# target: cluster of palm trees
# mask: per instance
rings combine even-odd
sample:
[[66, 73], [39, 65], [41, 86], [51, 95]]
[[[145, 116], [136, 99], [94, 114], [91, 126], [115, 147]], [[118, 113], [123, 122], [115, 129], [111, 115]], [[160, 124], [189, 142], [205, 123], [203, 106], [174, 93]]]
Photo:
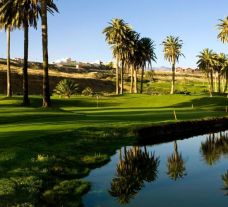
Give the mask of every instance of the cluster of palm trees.
[[[206, 75], [208, 80], [210, 96], [212, 96], [213, 92], [225, 93], [227, 91], [228, 87], [228, 57], [226, 54], [222, 53], [217, 54], [212, 50], [206, 48], [197, 56], [199, 59], [197, 63], [199, 68], [200, 69], [205, 72]], [[227, 16], [224, 20], [220, 19], [220, 23], [217, 26], [219, 33], [217, 38], [223, 42], [223, 43], [227, 43], [228, 41], [228, 18]]]
[[121, 19], [112, 19], [108, 26], [103, 31], [106, 37], [106, 41], [112, 46], [113, 55], [116, 59], [116, 94], [123, 94], [124, 90], [124, 73], [130, 73], [131, 77], [130, 93], [138, 93], [137, 80], [137, 74], [140, 68], [141, 70], [141, 83], [140, 92], [143, 93], [143, 84], [144, 70], [147, 65], [151, 66], [153, 61], [156, 61], [155, 46], [154, 42], [149, 38], [141, 38], [139, 34], [132, 29], [130, 25], [126, 23]]
[[[155, 46], [154, 42], [149, 38], [145, 37], [141, 38], [139, 34], [133, 30], [129, 24], [125, 23], [123, 19], [112, 19], [108, 26], [103, 31], [106, 37], [106, 41], [110, 44], [112, 48], [113, 54], [116, 60], [116, 94], [123, 94], [124, 72], [130, 73], [131, 78], [130, 93], [138, 93], [137, 80], [137, 74], [141, 69], [141, 76], [140, 93], [143, 93], [143, 89], [144, 71], [147, 66], [152, 67], [152, 62], [155, 62], [157, 58], [155, 52]], [[169, 36], [163, 41], [164, 51], [164, 55], [165, 59], [169, 61], [172, 65], [172, 77], [171, 94], [175, 93], [174, 92], [175, 80], [175, 66], [181, 56], [183, 55], [181, 51], [183, 43], [178, 37]]]
[[56, 6], [52, 0], [0, 0], [0, 29], [5, 29], [7, 32], [7, 96], [10, 97], [12, 96], [11, 80], [10, 61], [10, 35], [12, 30], [17, 29], [23, 29], [24, 33], [24, 52], [23, 75], [23, 105], [29, 105], [30, 103], [28, 94], [28, 60], [29, 38], [29, 27], [37, 28], [38, 19], [41, 17], [42, 31], [43, 60], [43, 67], [44, 71], [43, 80], [43, 106], [47, 107], [51, 106], [50, 94], [49, 89], [48, 61], [48, 35], [47, 12], [50, 12], [52, 15], [55, 11], [58, 12], [58, 10]]
[[[154, 42], [149, 38], [140, 38], [140, 35], [132, 29], [130, 25], [126, 23], [121, 19], [113, 19], [109, 24], [109, 26], [105, 28], [103, 32], [106, 36], [106, 40], [112, 47], [113, 55], [116, 59], [116, 94], [123, 94], [124, 73], [130, 73], [131, 79], [130, 93], [138, 93], [137, 82], [137, 74], [141, 69], [141, 82], [140, 93], [143, 93], [143, 85], [144, 71], [147, 65], [151, 66], [153, 61], [156, 61], [155, 46]], [[228, 86], [228, 57], [223, 53], [217, 54], [211, 50], [205, 49], [197, 56], [199, 59], [197, 63], [199, 68], [206, 73], [208, 79], [210, 95], [212, 96], [213, 92], [226, 93]], [[184, 56], [182, 52], [183, 42], [179, 37], [171, 36], [167, 36], [165, 40], [161, 43], [164, 47], [164, 58], [172, 64], [172, 77], [170, 94], [175, 94], [175, 70], [176, 64], [181, 56]], [[228, 43], [228, 16], [223, 20], [219, 20], [220, 24], [217, 25], [219, 30], [218, 38], [224, 43]]]
[[199, 68], [200, 69], [206, 74], [208, 82], [209, 88], [210, 96], [212, 96], [213, 92], [225, 93], [227, 91], [228, 83], [228, 56], [223, 53], [216, 54], [214, 51], [207, 48], [206, 48], [197, 56], [199, 59], [197, 63]]

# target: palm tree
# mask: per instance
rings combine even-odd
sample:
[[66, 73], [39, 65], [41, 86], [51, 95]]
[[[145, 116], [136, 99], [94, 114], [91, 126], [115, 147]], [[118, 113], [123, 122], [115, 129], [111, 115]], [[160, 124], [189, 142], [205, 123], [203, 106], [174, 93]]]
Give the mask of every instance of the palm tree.
[[197, 56], [200, 59], [197, 62], [198, 68], [204, 72], [206, 74], [209, 86], [209, 91], [211, 98], [214, 91], [214, 87], [213, 68], [215, 64], [215, 52], [214, 54], [213, 50], [208, 50], [210, 49], [206, 48]]
[[12, 88], [11, 73], [11, 60], [10, 62], [11, 56], [10, 52], [11, 44], [11, 27], [9, 26], [8, 25], [6, 30], [7, 32], [7, 97], [12, 97]]
[[181, 154], [178, 152], [178, 148], [176, 140], [174, 143], [174, 153], [170, 156], [168, 157], [167, 164], [168, 171], [167, 172], [168, 176], [173, 180], [176, 180], [182, 178], [186, 175], [186, 169], [184, 165], [185, 164]]
[[136, 94], [137, 90], [137, 66], [138, 64], [136, 60], [137, 60], [138, 49], [140, 36], [137, 32], [133, 31], [129, 31], [128, 36], [129, 43], [128, 46], [128, 50], [126, 53], [127, 64], [129, 65], [130, 71], [131, 80], [130, 89], [130, 93], [133, 93], [133, 89]]
[[43, 67], [44, 71], [43, 80], [43, 107], [50, 107], [51, 105], [50, 93], [49, 82], [49, 71], [48, 50], [48, 32], [47, 13], [47, 0], [41, 0], [41, 13], [42, 31], [42, 39], [43, 57]]
[[[217, 26], [218, 30], [219, 30], [218, 39], [220, 39], [223, 43], [227, 43], [228, 41], [228, 16], [223, 20], [224, 19], [219, 19], [219, 23], [220, 22]], [[228, 73], [226, 69], [226, 81], [225, 92], [227, 88], [227, 85]]]
[[225, 54], [223, 53], [219, 53], [221, 54], [215, 54], [215, 70], [217, 73], [217, 92], [221, 93], [221, 78], [223, 74], [225, 74], [227, 67], [227, 58]]
[[[1, 1], [2, 5], [0, 8], [2, 18], [4, 22], [15, 27], [20, 29], [23, 28], [24, 30], [24, 54], [23, 75], [23, 105], [29, 105], [28, 90], [28, 55], [29, 33], [29, 27], [32, 27], [37, 28], [37, 21], [41, 11], [40, 4], [37, 0], [3, 0]], [[54, 3], [50, 0], [48, 0], [47, 7], [47, 9], [52, 15], [54, 11], [58, 11], [57, 8]]]
[[0, 22], [1, 28], [4, 28], [7, 34], [7, 97], [11, 97], [12, 95], [11, 77], [11, 73], [10, 56], [10, 46], [11, 40], [10, 42], [11, 36], [12, 25], [4, 19], [4, 5], [2, 1], [0, 1]]
[[152, 61], [156, 61], [155, 46], [154, 41], [153, 41], [149, 38], [141, 38], [140, 43], [141, 41], [142, 48], [141, 46], [142, 52], [142, 57], [141, 74], [141, 84], [140, 93], [143, 93], [143, 88], [144, 72], [145, 68], [147, 64], [150, 66], [152, 66]]
[[103, 34], [105, 34], [107, 43], [111, 45], [112, 45], [114, 51], [113, 54], [116, 59], [116, 94], [118, 94], [120, 93], [119, 86], [119, 65], [122, 61], [121, 68], [121, 93], [123, 93], [123, 74], [124, 60], [124, 56], [125, 44], [127, 40], [127, 34], [131, 29], [129, 25], [125, 23], [123, 19], [112, 19], [111, 23], [110, 21], [108, 28], [107, 26], [103, 31]]
[[220, 39], [223, 43], [227, 43], [228, 41], [228, 15], [224, 20], [220, 19], [219, 18], [220, 23], [217, 25], [218, 31], [219, 29], [218, 39]]
[[12, 25], [17, 28], [24, 28], [24, 55], [23, 76], [23, 105], [29, 105], [28, 90], [28, 71], [27, 73], [28, 67], [28, 40], [29, 26], [37, 27], [38, 12], [37, 5], [31, 0], [26, 1], [20, 0], [2, 0], [2, 2], [1, 13], [2, 17], [7, 24]]
[[178, 38], [180, 37], [169, 36], [163, 41], [164, 51], [164, 58], [172, 64], [172, 77], [171, 90], [170, 94], [174, 94], [175, 88], [175, 68], [176, 62], [178, 62], [180, 57], [183, 56], [184, 56], [182, 52], [181, 51], [183, 45], [183, 41]]
[[43, 57], [43, 67], [44, 71], [43, 80], [43, 107], [50, 107], [51, 105], [50, 93], [49, 78], [49, 70], [48, 51], [48, 29], [47, 16], [47, 12], [50, 11], [48, 7], [49, 4], [51, 4], [55, 11], [59, 11], [58, 10], [56, 6], [53, 1], [54, 0], [40, 0], [41, 8], [41, 14], [42, 32], [42, 39]]

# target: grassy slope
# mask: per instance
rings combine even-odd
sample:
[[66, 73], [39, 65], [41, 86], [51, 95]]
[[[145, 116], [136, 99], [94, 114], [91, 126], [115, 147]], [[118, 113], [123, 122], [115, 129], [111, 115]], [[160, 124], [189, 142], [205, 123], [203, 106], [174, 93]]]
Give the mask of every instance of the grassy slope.
[[[130, 137], [126, 138], [125, 127], [129, 128], [140, 125], [144, 125], [153, 123], [170, 122], [174, 121], [173, 114], [175, 108], [179, 120], [187, 120], [218, 116], [226, 116], [225, 107], [228, 103], [225, 97], [216, 97], [210, 98], [206, 96], [194, 95], [195, 96], [173, 95], [160, 96], [138, 95], [127, 95], [120, 97], [100, 97], [98, 107], [96, 97], [75, 97], [69, 100], [61, 100], [55, 97], [53, 101], [54, 108], [47, 110], [40, 108], [41, 100], [39, 97], [32, 97], [32, 107], [28, 108], [20, 107], [21, 97], [16, 97], [10, 100], [0, 96], [0, 178], [0, 206], [13, 206], [17, 203], [20, 207], [24, 202], [31, 206], [35, 205], [42, 206], [52, 205], [55, 206], [80, 206], [81, 195], [88, 190], [90, 184], [77, 180], [88, 174], [91, 169], [107, 162], [111, 154], [122, 145], [127, 144], [132, 144], [135, 139]], [[121, 131], [117, 128], [123, 128]], [[194, 107], [192, 110], [192, 103]]]

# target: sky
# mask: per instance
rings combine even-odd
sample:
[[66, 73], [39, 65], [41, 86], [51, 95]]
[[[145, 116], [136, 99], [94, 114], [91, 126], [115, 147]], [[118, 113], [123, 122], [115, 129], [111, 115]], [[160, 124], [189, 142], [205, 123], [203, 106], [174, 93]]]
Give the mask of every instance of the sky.
[[[216, 28], [219, 19], [224, 19], [228, 14], [228, 0], [129, 0], [55, 0], [59, 9], [59, 13], [48, 17], [49, 28], [49, 56], [50, 62], [64, 58], [69, 57], [78, 61], [89, 62], [94, 62], [100, 60], [104, 62], [112, 61], [112, 51], [105, 41], [102, 31], [108, 24], [112, 18], [122, 18], [133, 27], [134, 30], [141, 34], [142, 37], [149, 37], [155, 41], [156, 47], [157, 62], [153, 64], [156, 67], [164, 66], [169, 67], [169, 63], [164, 60], [162, 41], [169, 35], [179, 36], [184, 42], [183, 51], [185, 58], [180, 59], [178, 66], [185, 67], [196, 67], [197, 56], [202, 49], [207, 48], [213, 49], [216, 52], [223, 52], [228, 54], [228, 44], [222, 44], [217, 38], [218, 32]], [[31, 29], [30, 34], [29, 59], [35, 61], [42, 61], [42, 54], [40, 25], [37, 30]], [[14, 30], [12, 34], [11, 49], [11, 54], [12, 58], [19, 57], [23, 57], [23, 31]], [[6, 36], [4, 31], [0, 31], [0, 57], [6, 57]]]

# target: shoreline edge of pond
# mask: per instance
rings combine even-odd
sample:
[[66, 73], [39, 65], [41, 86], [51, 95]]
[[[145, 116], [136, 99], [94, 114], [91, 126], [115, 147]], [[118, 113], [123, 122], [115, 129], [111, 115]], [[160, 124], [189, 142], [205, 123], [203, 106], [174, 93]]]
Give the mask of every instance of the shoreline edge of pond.
[[170, 141], [177, 140], [185, 139], [193, 136], [202, 135], [208, 133], [213, 133], [221, 131], [224, 131], [228, 129], [228, 117], [224, 117], [220, 118], [214, 118], [197, 120], [185, 121], [178, 121], [174, 123], [167, 123], [156, 125], [147, 126], [139, 127], [134, 129], [134, 133], [137, 137], [137, 142], [142, 145], [147, 144], [157, 144]]

